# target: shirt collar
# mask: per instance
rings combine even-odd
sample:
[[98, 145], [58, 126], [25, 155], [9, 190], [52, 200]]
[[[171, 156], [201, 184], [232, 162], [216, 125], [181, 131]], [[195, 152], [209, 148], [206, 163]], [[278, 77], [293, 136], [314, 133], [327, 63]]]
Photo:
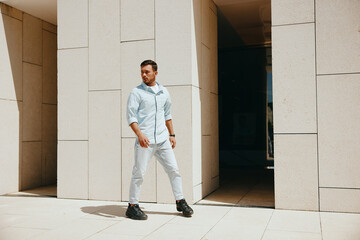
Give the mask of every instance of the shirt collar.
[[[141, 84], [143, 88], [147, 91], [151, 91], [149, 90], [153, 91], [151, 89], [151, 87], [150, 87], [143, 82]], [[155, 83], [158, 85], [159, 89], [158, 93], [159, 92], [163, 92], [163, 86], [157, 82]]]

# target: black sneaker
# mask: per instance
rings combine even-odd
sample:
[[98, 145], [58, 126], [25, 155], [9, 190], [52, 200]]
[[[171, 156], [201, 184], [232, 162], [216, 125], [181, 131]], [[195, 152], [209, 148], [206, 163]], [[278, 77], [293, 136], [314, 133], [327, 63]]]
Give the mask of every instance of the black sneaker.
[[176, 203], [177, 211], [182, 212], [185, 217], [189, 217], [193, 214], [193, 210], [187, 203], [185, 199], [181, 199], [180, 201], [176, 201]]
[[132, 219], [137, 220], [147, 220], [148, 217], [147, 216], [140, 208], [138, 204], [134, 204], [132, 207], [130, 203], [129, 204], [126, 212], [126, 216]]

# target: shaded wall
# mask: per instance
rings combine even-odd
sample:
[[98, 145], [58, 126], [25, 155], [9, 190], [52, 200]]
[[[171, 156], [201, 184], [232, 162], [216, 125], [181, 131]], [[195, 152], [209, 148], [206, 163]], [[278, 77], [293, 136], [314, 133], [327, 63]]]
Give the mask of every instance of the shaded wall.
[[196, 48], [196, 65], [194, 69], [197, 73], [197, 77], [199, 82], [199, 87], [201, 110], [201, 116], [196, 115], [197, 118], [201, 118], [201, 145], [194, 145], [195, 149], [201, 150], [201, 159], [194, 158], [194, 178], [193, 182], [194, 188], [194, 197], [195, 201], [199, 200], [213, 191], [219, 186], [219, 140], [218, 115], [218, 53], [217, 30], [217, 8], [213, 1], [204, 0], [200, 1], [193, 0], [194, 24]]
[[356, 0], [320, 0], [294, 1], [272, 0], [273, 79], [275, 152], [275, 203], [277, 208], [324, 211], [355, 212], [360, 212], [360, 175], [358, 174], [360, 153], [358, 145], [360, 138], [360, 128], [358, 122], [360, 115], [360, 63], [360, 44], [359, 40], [360, 2]]
[[1, 119], [0, 152], [1, 170], [0, 193], [6, 193], [56, 183], [56, 155], [57, 135], [56, 131], [57, 119], [57, 89], [56, 26], [48, 23], [16, 9], [0, 3], [1, 10], [0, 27], [0, 60], [1, 64], [0, 71], [0, 103]]

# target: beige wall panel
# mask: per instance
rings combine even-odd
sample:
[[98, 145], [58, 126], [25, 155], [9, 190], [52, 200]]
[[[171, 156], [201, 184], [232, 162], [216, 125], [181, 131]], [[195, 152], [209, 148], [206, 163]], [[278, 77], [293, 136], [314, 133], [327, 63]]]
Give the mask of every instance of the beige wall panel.
[[23, 66], [24, 77], [23, 78], [23, 137], [23, 141], [41, 141], [42, 132], [41, 125], [42, 119], [41, 115], [42, 105], [42, 67], [34, 64], [24, 63]]
[[52, 33], [58, 34], [57, 33], [57, 26], [52, 24], [45, 21], [42, 21], [42, 27], [43, 29]]
[[215, 3], [211, 0], [209, 2], [209, 6], [212, 11], [217, 15], [217, 7]]
[[318, 109], [319, 153], [319, 161], [320, 187], [333, 187], [360, 188], [360, 176], [359, 172], [360, 166], [360, 150], [359, 146], [360, 138], [360, 128], [359, 124], [360, 114], [360, 109], [358, 106], [360, 102], [360, 74], [352, 74], [348, 75], [318, 76]]
[[[122, 137], [135, 137], [135, 135], [129, 126], [127, 121], [126, 114], [126, 107], [128, 98], [130, 93], [132, 89], [139, 85], [142, 81], [141, 77], [140, 66], [141, 62], [147, 59], [154, 59], [154, 40], [150, 40], [146, 41], [137, 41], [133, 42], [121, 43], [121, 64], [120, 68], [121, 72], [122, 101]], [[160, 65], [159, 74], [161, 76], [163, 68]], [[163, 84], [161, 81], [158, 83]]]
[[[15, 152], [18, 154], [18, 160], [19, 158], [18, 165], [18, 172], [16, 176], [17, 177], [16, 182], [18, 191], [20, 188], [21, 182], [21, 178], [22, 160], [23, 152], [22, 150], [23, 146], [22, 142], [23, 144], [22, 138], [23, 140], [23, 102], [19, 102], [18, 100], [17, 105], [17, 111], [19, 119], [18, 126], [18, 140], [19, 138], [18, 145], [18, 151]], [[7, 136], [9, 135], [4, 135]], [[0, 153], [1, 155], [1, 151]]]
[[217, 134], [211, 136], [210, 149], [207, 150], [210, 152], [211, 152], [211, 159], [210, 163], [211, 167], [211, 177], [214, 178], [219, 176], [219, 135]]
[[57, 184], [57, 141], [47, 142], [43, 141], [42, 144], [42, 183], [45, 185]]
[[22, 155], [21, 182], [21, 190], [24, 190], [41, 186], [42, 180], [42, 166], [41, 161], [42, 161], [41, 157], [42, 143], [40, 142], [22, 142], [22, 151], [23, 157]]
[[320, 188], [320, 211], [343, 212], [360, 213], [360, 189], [350, 189]]
[[[211, 149], [212, 145], [211, 140], [212, 142], [212, 137], [210, 136], [202, 136], [202, 147], [201, 145], [202, 151], [202, 161], [201, 168], [199, 171], [201, 172], [202, 192], [202, 198], [211, 192], [211, 184], [212, 164], [212, 151]], [[194, 169], [195, 173], [196, 169]]]
[[210, 64], [211, 62], [210, 49], [206, 46], [203, 44], [202, 43], [201, 56], [202, 56], [201, 61], [201, 77], [199, 82], [200, 84], [200, 88], [205, 91], [210, 92], [210, 88], [211, 84], [210, 81], [212, 80], [210, 75], [211, 71], [210, 68], [211, 68]]
[[40, 65], [42, 65], [42, 20], [34, 17], [25, 13], [24, 12], [23, 19], [23, 60], [26, 62], [35, 64]]
[[88, 0], [79, 0], [75, 1], [71, 0], [62, 0], [57, 2], [57, 11], [58, 33], [58, 49], [68, 48], [87, 47], [88, 45]]
[[201, 134], [204, 135], [210, 135], [211, 133], [211, 107], [212, 109], [211, 102], [211, 94], [205, 90], [201, 89], [200, 90], [201, 110]]
[[43, 31], [43, 70], [42, 76], [43, 78], [42, 82], [43, 86], [42, 99], [43, 103], [57, 104], [57, 35], [53, 33], [47, 31]]
[[218, 135], [218, 95], [211, 93], [205, 91], [205, 90], [201, 89], [200, 91], [201, 101], [201, 129], [202, 135]]
[[154, 4], [154, 0], [121, 0], [121, 41], [143, 40], [146, 39], [154, 39], [154, 32], [155, 30], [154, 25], [155, 15]]
[[286, 0], [271, 0], [272, 21], [272, 25], [294, 24], [299, 23], [314, 22], [314, 0], [294, 0], [290, 1]]
[[[193, 204], [201, 200], [202, 198], [202, 191], [203, 185], [201, 184], [199, 184], [193, 187], [193, 199], [191, 203], [192, 204]], [[186, 201], [189, 202], [189, 200]]]
[[272, 49], [273, 65], [274, 119], [274, 133], [316, 133], [316, 96], [315, 73], [315, 47], [314, 24], [301, 24], [299, 25], [294, 25], [275, 27], [272, 28], [272, 37], [273, 45]]
[[209, 1], [211, 0], [201, 0], [202, 6], [202, 11], [201, 15], [202, 19], [202, 43], [208, 47], [210, 47], [210, 13], [212, 12], [210, 8], [210, 4]]
[[[132, 171], [134, 163], [134, 150], [135, 138], [122, 138], [122, 168], [121, 166], [122, 184], [121, 190], [122, 192], [122, 201], [129, 201], [129, 189], [132, 175]], [[141, 191], [140, 197], [140, 201], [147, 202], [156, 202], [156, 160], [154, 157], [149, 163], [144, 180]]]
[[359, 34], [360, 28], [360, 1], [356, 0], [316, 0], [316, 43], [317, 65], [317, 73], [322, 74], [337, 73], [360, 72], [360, 39]]
[[[120, 89], [120, 0], [103, 1], [91, 0], [89, 2], [89, 90], [99, 90]], [[139, 15], [131, 13], [131, 14], [139, 19], [143, 19], [138, 17]]]
[[218, 95], [211, 93], [209, 98], [210, 100], [209, 105], [210, 103], [210, 135], [214, 136], [218, 136], [219, 135], [219, 131], [218, 114]]
[[[191, 203], [193, 187], [193, 174], [192, 167], [193, 169], [192, 148], [192, 128], [191, 111], [192, 87], [182, 86], [177, 87], [168, 87], [172, 100], [172, 112], [174, 131], [175, 131], [177, 144], [174, 150], [182, 179], [183, 187], [183, 193], [186, 199], [188, 199]], [[163, 169], [162, 165], [157, 163], [157, 203], [174, 203], [174, 198], [168, 176]], [[200, 144], [199, 149], [201, 150]]]
[[[202, 190], [202, 185], [198, 185], [198, 180], [196, 179], [201, 179], [202, 172], [195, 169], [201, 169], [202, 165], [202, 133], [201, 135], [202, 123], [201, 100], [200, 89], [197, 87], [191, 87], [191, 150], [192, 172], [188, 177], [189, 178], [192, 176], [193, 189], [191, 197], [190, 192], [187, 198], [190, 202], [192, 200], [193, 203], [201, 199]], [[184, 189], [187, 190], [187, 184]]]
[[201, 172], [202, 176], [202, 197], [206, 196], [217, 188], [218, 184], [216, 180], [218, 181], [219, 171], [219, 144], [218, 135], [213, 135], [209, 136], [202, 136], [202, 168]]
[[218, 58], [217, 49], [215, 50], [211, 50], [210, 55], [210, 66], [209, 64], [210, 72], [210, 82], [209, 80], [210, 91], [211, 93], [218, 94]]
[[42, 104], [42, 129], [41, 127], [42, 133], [42, 141], [49, 141], [56, 142], [57, 140], [57, 107], [56, 105]]
[[114, 200], [121, 201], [121, 101], [121, 95], [120, 91], [97, 91], [89, 93], [89, 198], [91, 199]]
[[317, 138], [316, 134], [286, 134], [284, 135], [275, 135], [275, 163], [275, 208], [280, 209], [309, 210], [318, 210], [318, 181], [317, 158]]
[[211, 184], [211, 187], [214, 192], [218, 187], [219, 189], [219, 174], [218, 176], [212, 177], [211, 182], [212, 186]]
[[156, 16], [155, 20], [156, 36], [156, 60], [159, 66], [159, 81], [164, 85], [187, 85], [192, 84], [192, 53], [193, 49], [191, 36], [192, 32], [191, 24], [192, 14], [192, 6], [191, 1], [165, 0], [158, 0], [155, 2]]
[[88, 141], [58, 141], [58, 171], [57, 198], [63, 198], [88, 199]]
[[0, 3], [0, 7], [1, 13], [2, 13], [11, 17], [15, 18], [19, 20], [22, 20], [23, 18], [23, 12], [17, 9], [2, 3]]
[[58, 50], [59, 61], [58, 64], [59, 69], [58, 76], [58, 140], [88, 140], [88, 50], [85, 48], [80, 49]]
[[0, 98], [6, 99], [17, 100], [22, 100], [22, 43], [22, 22], [16, 19], [7, 16], [1, 13], [0, 18], [0, 80]]
[[[204, 99], [208, 99], [208, 93], [198, 88], [192, 88], [191, 109], [192, 107], [191, 114], [192, 122], [189, 126], [193, 129], [189, 129], [185, 131], [191, 131], [192, 137], [192, 160], [193, 168], [192, 166], [193, 172], [193, 186], [199, 185], [202, 181], [202, 165], [203, 139], [202, 135], [207, 135], [201, 132], [207, 133], [209, 129], [201, 129], [204, 125], [202, 121], [200, 121], [204, 119], [204, 115], [207, 116], [209, 115], [209, 107], [201, 102]], [[194, 131], [197, 123], [200, 123], [199, 127], [196, 132]], [[198, 112], [193, 108], [199, 108], [202, 109]]]
[[192, 59], [193, 63], [192, 70], [192, 81], [193, 85], [198, 86], [199, 86], [201, 78], [202, 62], [202, 41], [202, 2], [201, 0], [194, 0], [196, 1], [192, 1], [192, 8], [193, 14], [191, 24], [191, 41], [193, 49], [192, 50]]
[[204, 173], [202, 171], [204, 167], [203, 164], [204, 159], [207, 159], [202, 155], [208, 144], [207, 138], [204, 139], [204, 136], [201, 136], [200, 144], [196, 147], [198, 147], [197, 151], [200, 151], [200, 158], [195, 158], [193, 157], [192, 161], [192, 165], [193, 177], [192, 175], [193, 181], [193, 186], [195, 186], [203, 182], [203, 175]]
[[193, 0], [192, 2], [192, 6], [193, 16], [192, 14], [193, 22], [192, 21], [193, 26], [191, 27], [195, 28], [193, 30], [195, 34], [194, 34], [196, 41], [197, 47], [201, 47], [202, 39], [202, 0]]
[[218, 45], [217, 36], [217, 17], [211, 10], [210, 13], [210, 62], [208, 67], [210, 70], [210, 81], [209, 86], [210, 92], [214, 93], [218, 93], [218, 48], [217, 43]]
[[19, 163], [21, 156], [19, 153], [21, 149], [21, 135], [20, 120], [21, 106], [15, 101], [0, 100], [0, 113], [2, 117], [0, 119], [0, 157], [1, 155], [0, 162], [1, 166], [0, 171], [0, 194], [18, 191], [19, 183]]

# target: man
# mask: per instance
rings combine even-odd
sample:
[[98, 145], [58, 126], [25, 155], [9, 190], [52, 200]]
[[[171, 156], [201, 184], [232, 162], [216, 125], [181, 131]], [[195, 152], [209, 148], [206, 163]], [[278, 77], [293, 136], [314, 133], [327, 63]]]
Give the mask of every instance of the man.
[[184, 216], [189, 217], [193, 214], [193, 210], [189, 207], [184, 198], [182, 192], [182, 181], [173, 150], [176, 146], [176, 142], [172, 122], [172, 117], [170, 113], [171, 103], [169, 92], [163, 86], [156, 82], [157, 70], [157, 64], [151, 60], [146, 60], [140, 64], [141, 70], [142, 84], [133, 89], [129, 96], [127, 106], [127, 120], [131, 128], [137, 136], [135, 144], [135, 159], [130, 186], [130, 191], [129, 204], [125, 215], [130, 218], [138, 220], [147, 220], [147, 215], [139, 208], [139, 197], [142, 183], [150, 159], [155, 155], [164, 168], [169, 177], [176, 202], [177, 211], [182, 212]]

